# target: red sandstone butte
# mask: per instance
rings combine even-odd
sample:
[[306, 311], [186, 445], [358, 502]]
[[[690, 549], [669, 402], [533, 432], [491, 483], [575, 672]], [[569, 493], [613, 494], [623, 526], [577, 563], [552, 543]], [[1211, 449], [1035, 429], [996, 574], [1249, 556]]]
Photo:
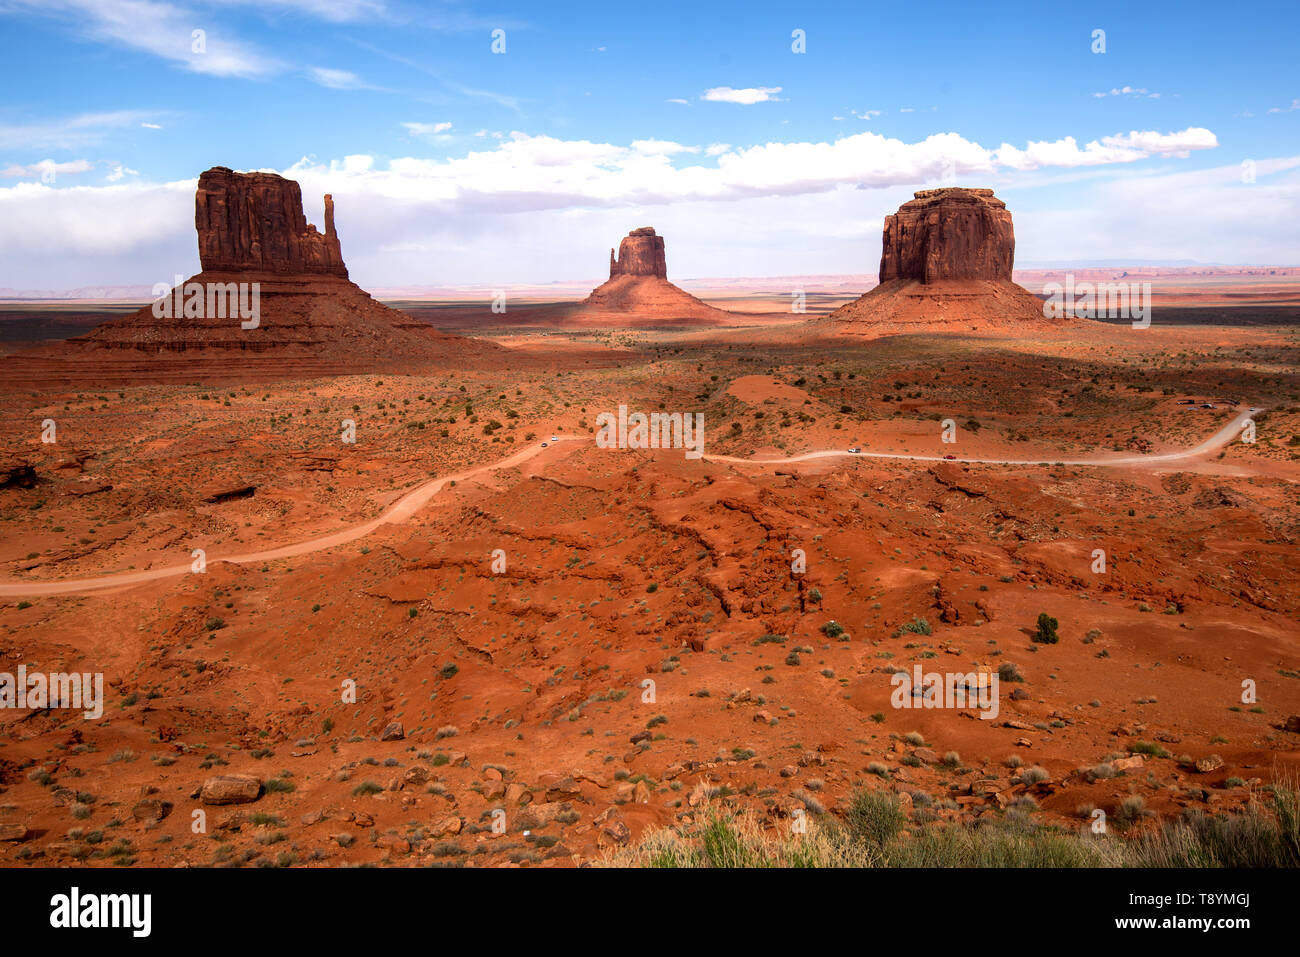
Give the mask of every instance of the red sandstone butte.
[[648, 276], [666, 280], [666, 264], [664, 238], [657, 235], [654, 227], [643, 227], [633, 230], [620, 243], [617, 260], [612, 248], [610, 252], [609, 279], [624, 275], [633, 276]]
[[349, 279], [334, 224], [332, 196], [325, 195], [325, 234], [305, 221], [299, 183], [270, 173], [240, 173], [218, 166], [200, 175], [195, 200], [195, 220], [202, 271], [184, 282], [184, 288], [247, 285], [259, 289], [259, 316], [251, 329], [222, 309], [216, 314], [156, 313], [152, 304], [125, 316], [99, 324], [86, 335], [10, 356], [0, 366], [0, 390], [42, 384], [87, 382], [189, 382], [199, 373], [241, 381], [377, 371], [421, 371], [473, 362], [488, 366], [518, 359], [498, 343], [441, 332], [408, 314], [379, 303]]
[[577, 305], [563, 309], [562, 325], [573, 327], [604, 327], [611, 328], [699, 326], [729, 325], [738, 321], [737, 315], [713, 307], [669, 282], [666, 277], [665, 241], [651, 226], [633, 229], [621, 242], [617, 256], [610, 250], [610, 278]]
[[224, 272], [251, 271], [298, 275], [317, 274], [348, 278], [334, 224], [332, 195], [325, 194], [325, 235], [305, 220], [299, 183], [272, 173], [237, 173], [226, 167], [213, 167], [200, 175], [196, 193], [195, 218], [202, 271]]
[[881, 284], [857, 300], [840, 307], [827, 317], [837, 333], [870, 336], [935, 328], [987, 331], [1058, 324], [1066, 320], [1044, 318], [1042, 302], [1012, 280], [1015, 241], [1011, 213], [991, 189], [954, 187], [919, 191], [894, 214], [885, 218], [879, 276]]
[[939, 280], [959, 279], [1011, 281], [1015, 242], [1011, 215], [1004, 202], [996, 198], [990, 188], [942, 188], [919, 191], [894, 214], [885, 218], [879, 279], [881, 283], [896, 279], [912, 279], [927, 283]]

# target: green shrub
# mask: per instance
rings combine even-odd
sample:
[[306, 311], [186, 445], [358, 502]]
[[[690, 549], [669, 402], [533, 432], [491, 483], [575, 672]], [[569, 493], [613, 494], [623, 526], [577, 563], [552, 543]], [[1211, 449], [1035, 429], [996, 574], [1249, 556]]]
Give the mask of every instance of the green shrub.
[[1038, 615], [1036, 631], [1033, 636], [1034, 641], [1047, 644], [1054, 644], [1059, 642], [1059, 635], [1057, 629], [1059, 624], [1058, 620], [1043, 612]]

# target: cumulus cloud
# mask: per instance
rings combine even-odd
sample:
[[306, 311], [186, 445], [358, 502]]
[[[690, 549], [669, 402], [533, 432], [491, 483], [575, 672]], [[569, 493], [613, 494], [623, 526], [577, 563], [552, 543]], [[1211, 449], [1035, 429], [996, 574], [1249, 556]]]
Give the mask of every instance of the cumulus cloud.
[[[588, 245], [599, 251], [641, 221], [677, 229], [669, 258], [689, 275], [726, 275], [728, 270], [799, 271], [824, 253], [825, 265], [812, 271], [868, 271], [869, 251], [854, 270], [832, 239], [879, 236], [880, 219], [919, 187], [947, 182], [996, 186], [1001, 194], [1054, 170], [1114, 164], [1127, 168], [1140, 156], [1175, 157], [1215, 145], [1214, 133], [1196, 128], [1178, 133], [1135, 131], [1104, 137], [1081, 148], [1073, 138], [990, 150], [955, 133], [938, 133], [912, 143], [866, 131], [829, 142], [772, 142], [744, 148], [647, 139], [625, 145], [513, 133], [499, 141], [484, 135], [464, 157], [441, 159], [412, 156], [381, 160], [361, 153], [326, 162], [305, 158], [280, 172], [301, 182], [309, 220], [320, 223], [321, 195], [332, 192], [348, 265], [362, 284], [540, 280], [590, 275]], [[158, 185], [127, 181], [104, 186], [51, 188], [42, 183], [18, 183], [0, 191], [0, 286], [33, 285], [32, 271], [60, 271], [38, 281], [41, 286], [75, 286], [101, 282], [158, 281], [154, 257], [162, 247], [171, 251], [161, 271], [165, 276], [194, 267], [193, 181]], [[736, 223], [747, 266], [726, 265], [728, 252], [707, 251], [676, 258], [690, 236], [701, 251], [723, 223]], [[1253, 200], [1268, 196], [1296, 217], [1296, 197], [1264, 184], [1270, 169], [1263, 160]], [[1131, 223], [1119, 191], [1106, 194], [1118, 221]], [[1031, 259], [1053, 258], [1060, 238], [1046, 238]], [[1028, 206], [1016, 211], [1018, 231], [1035, 221]], [[1209, 258], [1186, 248], [1177, 258]], [[523, 242], [520, 255], [500, 253]]]
[[737, 89], [727, 86], [722, 86], [706, 90], [702, 96], [703, 101], [724, 102], [745, 105], [751, 105], [763, 102], [768, 102], [777, 99], [775, 95], [782, 91], [782, 87], [775, 87], [743, 88]]
[[1090, 142], [1081, 149], [1072, 135], [1052, 142], [1031, 142], [1023, 150], [1004, 143], [995, 153], [997, 163], [1014, 169], [1029, 170], [1045, 167], [1072, 167], [1127, 163], [1153, 156], [1173, 156], [1184, 158], [1192, 151], [1218, 147], [1217, 136], [1206, 128], [1191, 127], [1180, 132], [1160, 133], [1152, 131], [1138, 131], [1108, 136]]

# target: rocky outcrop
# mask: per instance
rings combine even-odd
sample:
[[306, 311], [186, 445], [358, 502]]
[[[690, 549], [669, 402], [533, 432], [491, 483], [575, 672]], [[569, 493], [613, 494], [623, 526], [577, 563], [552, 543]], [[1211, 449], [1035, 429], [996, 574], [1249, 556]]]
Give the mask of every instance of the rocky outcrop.
[[271, 173], [237, 173], [226, 167], [213, 167], [200, 175], [196, 196], [195, 219], [201, 265], [205, 272], [239, 272], [248, 271], [289, 275], [328, 275], [348, 278], [335, 228], [332, 195], [325, 195], [325, 235], [305, 220], [299, 183]]
[[941, 280], [974, 280], [1011, 281], [1014, 256], [1014, 234], [1011, 215], [1004, 202], [996, 198], [990, 188], [942, 188], [919, 191], [894, 214], [885, 218], [879, 279], [881, 283], [899, 279], [929, 283]]
[[575, 306], [557, 309], [558, 324], [567, 327], [603, 328], [651, 328], [728, 325], [738, 320], [736, 316], [711, 306], [668, 281], [666, 277], [665, 240], [651, 227], [642, 227], [631, 231], [620, 243], [617, 259], [612, 248], [610, 254], [610, 278]]
[[1065, 319], [1045, 317], [1042, 301], [1012, 281], [1014, 234], [1010, 210], [986, 188], [945, 188], [919, 191], [894, 214], [885, 218], [878, 286], [855, 301], [841, 306], [824, 319], [832, 324], [834, 334], [872, 337], [895, 333], [947, 329], [976, 332], [996, 332], [1063, 324]]
[[611, 248], [609, 278], [613, 279], [619, 276], [644, 276], [666, 279], [666, 264], [664, 238], [657, 235], [653, 227], [642, 227], [631, 231], [620, 243], [617, 260]]
[[[325, 195], [325, 234], [305, 221], [299, 184], [271, 173], [238, 173], [216, 166], [201, 174], [195, 198], [195, 219], [202, 270], [152, 304], [99, 325], [80, 337], [8, 355], [0, 363], [0, 391], [88, 382], [107, 384], [193, 382], [199, 374], [215, 380], [244, 382], [377, 371], [418, 371], [472, 363], [485, 367], [520, 358], [494, 342], [439, 331], [411, 315], [378, 302], [348, 279], [334, 223], [332, 196]], [[26, 472], [0, 464], [0, 482], [19, 484], [33, 480]], [[218, 496], [243, 497], [250, 487], [215, 489]]]

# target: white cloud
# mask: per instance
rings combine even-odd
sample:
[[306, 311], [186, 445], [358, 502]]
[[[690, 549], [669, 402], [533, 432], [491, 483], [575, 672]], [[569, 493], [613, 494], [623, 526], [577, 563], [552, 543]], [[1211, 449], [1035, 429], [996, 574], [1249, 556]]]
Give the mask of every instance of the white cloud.
[[[58, 17], [87, 39], [111, 43], [146, 52], [181, 65], [193, 72], [218, 76], [257, 77], [277, 72], [283, 66], [278, 60], [227, 34], [207, 16], [161, 0], [8, 0], [0, 9], [0, 13], [22, 12]], [[201, 39], [194, 34], [202, 30]]]
[[1113, 88], [1108, 91], [1097, 92], [1092, 94], [1093, 97], [1098, 98], [1126, 96], [1132, 98], [1138, 98], [1144, 96], [1149, 96], [1153, 98], [1157, 98], [1161, 95], [1158, 93], [1149, 93], [1148, 89], [1144, 88], [1137, 88], [1126, 85], [1122, 87]]
[[[84, 38], [143, 51], [179, 64], [191, 72], [226, 77], [258, 78], [281, 72], [287, 65], [253, 45], [242, 40], [214, 20], [211, 6], [201, 12], [164, 0], [6, 0], [0, 4], [0, 14], [17, 13], [55, 17], [68, 24]], [[259, 10], [279, 8], [331, 23], [348, 23], [381, 19], [388, 15], [382, 0], [216, 0], [215, 8], [253, 7]]]
[[135, 176], [139, 175], [138, 171], [130, 168], [120, 163], [112, 163], [110, 171], [105, 178], [109, 182], [119, 182], [125, 175]]
[[[404, 122], [400, 124], [414, 137], [429, 139], [441, 138], [446, 139], [450, 138], [443, 135], [454, 126], [448, 121], [432, 123], [414, 122]], [[480, 131], [477, 135], [483, 135], [484, 131]]]
[[[697, 146], [666, 140], [641, 140], [625, 145], [513, 133], [499, 142], [485, 136], [463, 157], [444, 159], [405, 157], [382, 161], [361, 153], [324, 163], [304, 158], [281, 172], [301, 183], [309, 221], [320, 222], [321, 195], [333, 192], [346, 261], [362, 285], [487, 281], [518, 282], [596, 275], [610, 244], [635, 225], [672, 226], [668, 261], [676, 276], [768, 273], [872, 271], [870, 247], [885, 212], [891, 212], [917, 188], [939, 184], [950, 170], [962, 184], [994, 186], [1004, 198], [1045, 175], [1032, 170], [1090, 168], [1066, 175], [1104, 176], [1100, 164], [1117, 164], [1130, 173], [1151, 171], [1129, 165], [1142, 155], [1169, 158], [1215, 145], [1214, 134], [1196, 128], [1176, 133], [1136, 131], [1105, 137], [1081, 149], [1073, 138], [990, 150], [955, 133], [939, 133], [911, 143], [867, 131], [830, 142], [773, 142], [749, 147]], [[154, 281], [194, 268], [193, 181], [161, 185], [122, 182], [107, 186], [51, 188], [35, 182], [0, 188], [0, 286], [64, 287], [105, 282]], [[1142, 241], [1158, 236], [1172, 250], [1185, 232], [1204, 242], [1169, 258], [1226, 259], [1250, 223], [1227, 227], [1230, 193], [1246, 187], [1212, 183], [1201, 193], [1222, 236], [1199, 226], [1198, 211], [1175, 199], [1167, 215], [1147, 201]], [[1279, 171], [1261, 159], [1250, 203], [1274, 203], [1264, 231], [1241, 246], [1243, 250], [1277, 249], [1274, 261], [1300, 256], [1296, 238], [1280, 225], [1300, 214], [1297, 187], [1269, 181]], [[1126, 187], [1091, 187], [1115, 222], [1087, 219], [1113, 246], [1107, 258], [1137, 253], [1126, 201], [1147, 182], [1170, 182], [1143, 174]], [[1011, 199], [1019, 234], [1028, 228], [1036, 243], [1019, 246], [1023, 259], [1056, 259], [1080, 229], [1063, 213], [1050, 230], [1040, 215]], [[431, 275], [430, 257], [401, 250], [436, 250], [437, 274]], [[1019, 191], [1037, 199], [1056, 190]], [[854, 238], [850, 254], [836, 244]], [[733, 247], [739, 241], [746, 251], [739, 261]], [[401, 252], [386, 258], [380, 247]]]
[[85, 159], [63, 162], [57, 162], [51, 159], [46, 159], [35, 163], [24, 165], [11, 165], [0, 170], [0, 178], [39, 178], [49, 182], [61, 174], [74, 174], [86, 172], [93, 168], [92, 164]]
[[356, 74], [345, 70], [312, 66], [308, 68], [307, 75], [316, 83], [329, 89], [348, 90], [373, 89], [372, 87]]
[[997, 163], [1014, 169], [1029, 170], [1047, 166], [1058, 167], [1073, 167], [1133, 162], [1153, 155], [1187, 157], [1191, 151], [1218, 147], [1217, 137], [1207, 128], [1192, 127], [1182, 131], [1163, 134], [1151, 131], [1133, 131], [1127, 134], [1107, 136], [1090, 142], [1080, 150], [1074, 137], [1068, 136], [1053, 142], [1030, 142], [1024, 151], [1005, 143], [995, 153]]
[[[1093, 182], [1081, 200], [1072, 195], [1070, 204], [1015, 214], [1017, 254], [1027, 260], [1190, 259], [1209, 263], [1292, 264], [1300, 261], [1300, 235], [1293, 226], [1300, 213], [1300, 156], [1257, 160], [1255, 183], [1243, 184], [1240, 164], [1168, 173], [1119, 175]], [[1004, 190], [1001, 194], [1014, 212], [1016, 199]], [[1143, 229], [1134, 230], [1133, 223], [1143, 223]]]
[[782, 91], [782, 87], [774, 87], [746, 88], [734, 89], [728, 86], [707, 89], [701, 98], [706, 101], [723, 102], [745, 105], [749, 105], [777, 100], [776, 94]]
[[669, 156], [684, 153], [699, 153], [699, 148], [670, 141], [647, 139], [645, 140], [634, 140], [630, 145], [631, 149], [644, 155], [659, 156]]

